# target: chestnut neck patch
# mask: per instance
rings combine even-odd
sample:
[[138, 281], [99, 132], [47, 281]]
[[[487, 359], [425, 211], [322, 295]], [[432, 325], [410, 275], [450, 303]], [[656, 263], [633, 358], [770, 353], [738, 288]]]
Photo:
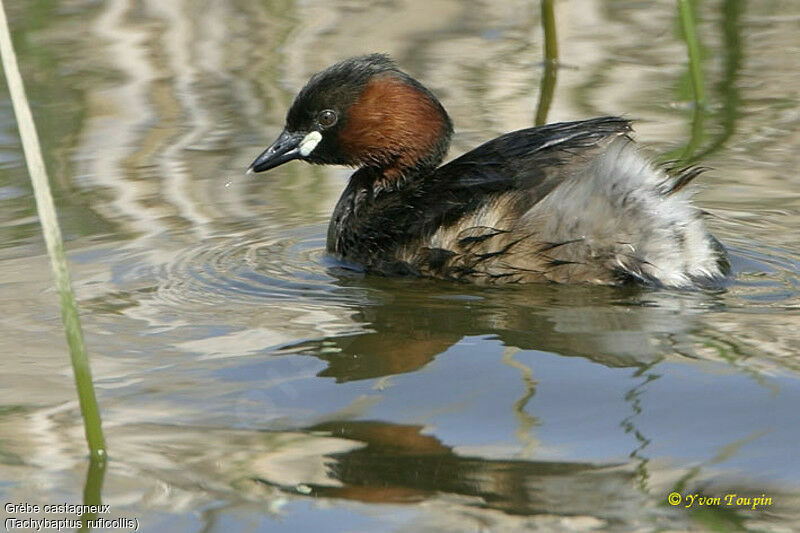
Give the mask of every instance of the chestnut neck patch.
[[377, 167], [386, 186], [391, 186], [415, 173], [435, 168], [441, 161], [447, 149], [451, 132], [450, 121], [441, 105], [424, 88], [416, 86], [393, 74], [382, 74], [371, 79], [348, 112], [347, 122], [339, 133], [339, 144], [354, 161], [361, 165]]

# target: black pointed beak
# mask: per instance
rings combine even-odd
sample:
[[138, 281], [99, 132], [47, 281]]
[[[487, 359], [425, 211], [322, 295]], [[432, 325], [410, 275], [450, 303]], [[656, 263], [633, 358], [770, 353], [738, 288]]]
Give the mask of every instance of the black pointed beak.
[[256, 173], [265, 171], [276, 167], [287, 162], [301, 157], [299, 146], [305, 135], [301, 134], [291, 133], [284, 130], [271, 146], [257, 157], [248, 169], [248, 173]]

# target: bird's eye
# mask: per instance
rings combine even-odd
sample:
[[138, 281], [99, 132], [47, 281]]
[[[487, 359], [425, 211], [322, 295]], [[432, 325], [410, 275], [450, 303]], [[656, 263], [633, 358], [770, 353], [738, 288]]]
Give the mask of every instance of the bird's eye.
[[325, 128], [333, 126], [337, 121], [338, 117], [335, 111], [327, 109], [320, 112], [317, 118], [319, 125]]

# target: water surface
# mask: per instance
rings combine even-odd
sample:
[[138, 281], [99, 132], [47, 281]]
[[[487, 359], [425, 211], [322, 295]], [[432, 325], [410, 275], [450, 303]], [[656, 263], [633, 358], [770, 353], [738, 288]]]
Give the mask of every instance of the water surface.
[[[416, 2], [43, 0], [11, 2], [7, 9], [55, 193], [111, 453], [100, 492], [113, 517], [137, 517], [145, 531], [334, 531], [611, 530], [790, 529], [799, 512], [800, 368], [800, 73], [800, 6], [795, 2], [702, 1], [697, 10], [709, 105], [699, 116], [695, 111], [675, 2], [572, 0], [556, 3], [560, 61], [550, 121], [617, 113], [636, 119], [636, 137], [662, 159], [683, 155], [706, 167], [696, 198], [714, 232], [730, 250], [735, 276], [723, 290], [701, 292], [550, 286], [482, 288], [434, 281], [381, 279], [348, 272], [324, 254], [325, 225], [349, 171], [290, 164], [255, 178], [242, 172], [280, 130], [286, 108], [310, 74], [345, 56], [374, 51], [388, 52], [439, 95], [457, 125], [451, 157], [500, 133], [533, 124], [543, 69], [541, 19], [538, 2]], [[0, 467], [1, 500], [39, 504], [82, 501], [88, 471], [82, 428], [57, 304], [11, 107], [3, 86], [0, 96]], [[769, 507], [671, 508], [668, 493], [763, 495], [774, 498]]]

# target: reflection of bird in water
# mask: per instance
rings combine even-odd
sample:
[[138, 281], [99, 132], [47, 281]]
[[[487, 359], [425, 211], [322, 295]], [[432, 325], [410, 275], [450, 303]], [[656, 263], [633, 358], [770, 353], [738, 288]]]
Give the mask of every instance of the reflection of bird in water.
[[685, 287], [722, 278], [728, 269], [725, 250], [705, 229], [700, 211], [692, 206], [685, 187], [700, 171], [690, 168], [673, 176], [651, 165], [637, 153], [628, 135], [632, 127], [626, 119], [609, 117], [530, 128], [503, 135], [440, 167], [453, 131], [450, 118], [435, 96], [418, 82], [399, 70], [388, 57], [377, 54], [345, 60], [313, 76], [289, 109], [283, 134], [253, 162], [250, 171], [261, 172], [298, 158], [317, 164], [337, 164], [358, 167], [337, 205], [328, 230], [328, 252], [382, 274], [406, 274], [483, 283], [550, 281], [619, 285], [627, 282]]
[[385, 303], [364, 303], [352, 317], [364, 329], [354, 333], [304, 341], [284, 347], [283, 352], [307, 354], [326, 361], [329, 366], [318, 374], [343, 382], [412, 372], [424, 366], [466, 336], [489, 336], [510, 347], [584, 357], [607, 366], [643, 368], [669, 354], [676, 354], [674, 345], [679, 344], [684, 352], [691, 354], [691, 334], [697, 326], [694, 318], [702, 307], [714, 302], [715, 295], [701, 292], [676, 294], [661, 292], [641, 293], [637, 290], [623, 291], [601, 287], [544, 285], [512, 290], [490, 290], [460, 285], [452, 291], [436, 282], [413, 284], [370, 278], [361, 281], [349, 279], [340, 283], [379, 289]]
[[[609, 518], [631, 512], [619, 509], [641, 499], [635, 493], [632, 469], [618, 465], [596, 465], [591, 463], [508, 460], [461, 456], [432, 436], [422, 434], [422, 427], [367, 421], [337, 421], [320, 424], [307, 429], [313, 434], [327, 433], [333, 438], [364, 443], [361, 447], [329, 455], [328, 468], [330, 482], [323, 484], [307, 484], [313, 496], [341, 498], [373, 503], [412, 503], [432, 498], [441, 493], [477, 499], [471, 504], [512, 514], [605, 515]], [[275, 485], [269, 476], [269, 465], [265, 463], [255, 479], [267, 485]]]

